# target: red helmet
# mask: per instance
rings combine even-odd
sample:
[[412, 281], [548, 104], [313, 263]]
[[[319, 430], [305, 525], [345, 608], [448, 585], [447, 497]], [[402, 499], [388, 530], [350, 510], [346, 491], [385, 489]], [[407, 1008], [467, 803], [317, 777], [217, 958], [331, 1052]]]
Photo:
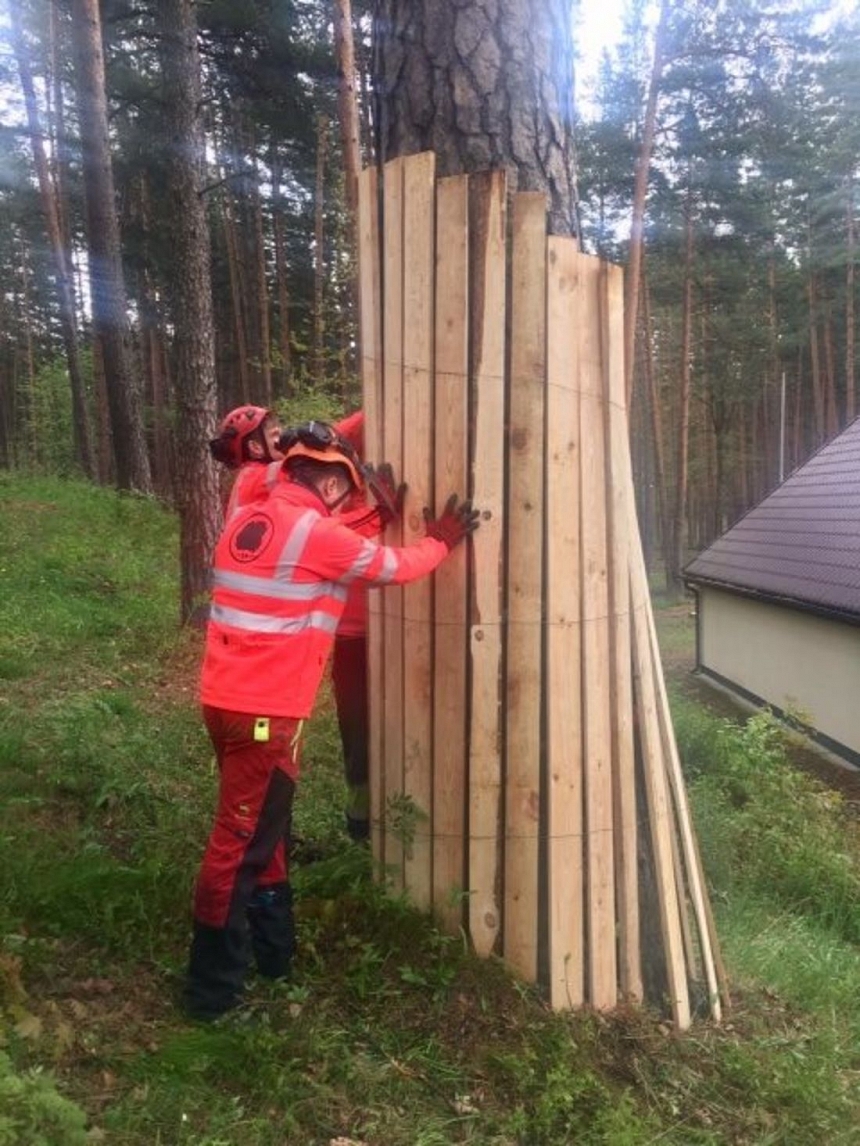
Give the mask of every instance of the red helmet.
[[244, 444], [247, 438], [262, 426], [268, 417], [273, 416], [271, 410], [258, 406], [244, 405], [234, 409], [227, 414], [221, 423], [218, 436], [209, 442], [210, 450], [214, 458], [230, 468], [239, 468], [245, 459], [244, 453]]

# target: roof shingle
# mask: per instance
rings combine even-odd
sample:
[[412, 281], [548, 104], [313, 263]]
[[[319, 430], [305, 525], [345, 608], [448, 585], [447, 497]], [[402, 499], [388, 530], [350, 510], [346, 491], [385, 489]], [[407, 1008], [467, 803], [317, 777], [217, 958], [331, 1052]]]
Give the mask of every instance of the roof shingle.
[[689, 564], [684, 573], [689, 582], [709, 582], [742, 591], [860, 618], [860, 421], [859, 417]]

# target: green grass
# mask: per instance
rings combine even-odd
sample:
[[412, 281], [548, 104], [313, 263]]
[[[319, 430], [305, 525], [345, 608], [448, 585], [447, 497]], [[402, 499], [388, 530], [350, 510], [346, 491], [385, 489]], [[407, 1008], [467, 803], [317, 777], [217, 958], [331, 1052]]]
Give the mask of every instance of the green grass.
[[[735, 991], [735, 1009], [720, 1029], [703, 1023], [681, 1038], [648, 1011], [607, 1016], [554, 1014], [495, 960], [477, 961], [461, 937], [442, 935], [429, 920], [373, 882], [367, 853], [349, 844], [342, 830], [343, 791], [337, 734], [327, 694], [308, 732], [296, 813], [297, 832], [322, 842], [332, 858], [294, 872], [300, 944], [294, 981], [278, 988], [253, 982], [247, 1008], [224, 1025], [206, 1029], [186, 1022], [175, 1005], [188, 942], [190, 892], [216, 793], [213, 760], [194, 702], [200, 635], [177, 631], [176, 522], [158, 504], [72, 483], [0, 474], [0, 508], [5, 544], [0, 570], [0, 1021], [0, 1146], [75, 1146], [88, 1128], [116, 1146], [326, 1146], [339, 1136], [377, 1146], [479, 1146], [799, 1144], [857, 1142], [860, 1015], [856, 826], [838, 799], [789, 768], [779, 736], [766, 721], [740, 728], [723, 724], [688, 701], [677, 700], [678, 728], [724, 952]], [[668, 609], [673, 649], [681, 649], [688, 617]]]

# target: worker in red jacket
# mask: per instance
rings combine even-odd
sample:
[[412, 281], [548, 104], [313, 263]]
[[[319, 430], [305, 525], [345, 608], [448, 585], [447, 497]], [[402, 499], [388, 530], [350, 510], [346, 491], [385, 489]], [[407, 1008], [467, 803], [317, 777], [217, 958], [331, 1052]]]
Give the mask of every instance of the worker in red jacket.
[[203, 715], [216, 752], [220, 775], [217, 811], [194, 892], [194, 929], [185, 995], [186, 1006], [193, 1016], [211, 1020], [239, 1003], [251, 946], [260, 974], [274, 979], [288, 975], [294, 944], [292, 902], [284, 845], [299, 768], [302, 723], [310, 715], [350, 584], [359, 581], [370, 585], [403, 584], [430, 573], [458, 543], [478, 526], [477, 513], [452, 495], [438, 520], [425, 511], [427, 537], [410, 547], [382, 547], [343, 525], [335, 515], [346, 499], [364, 485], [361, 469], [347, 444], [327, 440], [318, 446], [300, 440], [288, 449], [284, 465], [290, 480], [276, 483], [268, 499], [237, 510], [228, 522], [215, 550], [212, 600], [201, 679]]
[[[334, 645], [332, 661], [332, 680], [342, 749], [346, 795], [345, 822], [349, 837], [358, 842], [369, 838], [367, 616], [367, 586], [357, 582], [350, 587]], [[245, 406], [229, 412], [222, 422], [218, 437], [209, 442], [214, 458], [237, 472], [224, 516], [228, 521], [237, 508], [266, 498], [284, 473], [280, 463], [285, 445], [295, 437], [296, 428], [280, 431], [276, 414], [261, 407]], [[364, 492], [352, 496], [342, 516], [343, 523], [368, 537], [376, 537], [399, 511], [398, 499], [403, 497], [383, 465], [374, 476], [383, 487], [383, 499], [370, 506]], [[360, 458], [364, 458], [364, 414], [360, 409], [333, 425], [330, 430], [350, 444]], [[324, 429], [326, 423], [309, 423]]]
[[221, 422], [217, 436], [209, 442], [210, 451], [214, 459], [236, 473], [225, 510], [225, 521], [229, 519], [236, 510], [268, 495], [279, 476], [284, 455], [280, 445], [282, 431], [279, 419], [274, 411], [254, 405], [244, 405], [231, 410]]

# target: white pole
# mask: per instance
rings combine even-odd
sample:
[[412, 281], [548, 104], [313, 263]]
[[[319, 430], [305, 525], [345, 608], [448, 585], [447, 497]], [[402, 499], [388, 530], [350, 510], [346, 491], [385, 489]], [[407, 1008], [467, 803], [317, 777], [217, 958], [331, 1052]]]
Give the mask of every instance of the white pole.
[[779, 456], [779, 480], [781, 484], [785, 476], [785, 451], [786, 407], [786, 380], [785, 371], [783, 371], [781, 378], [780, 409], [780, 433]]

